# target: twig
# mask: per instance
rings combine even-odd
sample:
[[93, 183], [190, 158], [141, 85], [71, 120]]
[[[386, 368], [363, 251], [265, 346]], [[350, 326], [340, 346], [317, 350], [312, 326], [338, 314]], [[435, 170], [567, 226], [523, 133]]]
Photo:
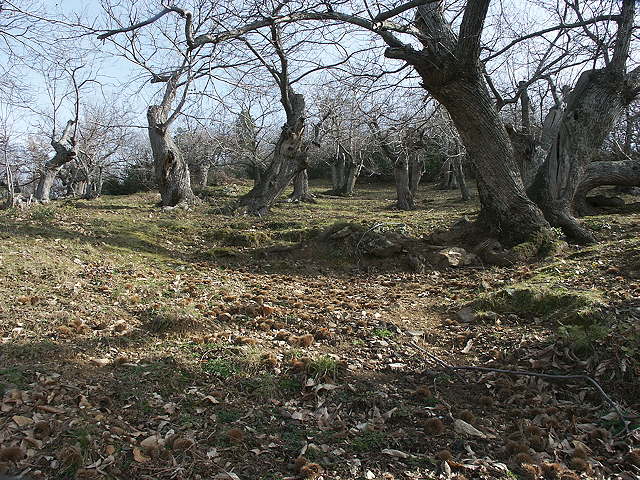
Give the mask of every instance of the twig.
[[446, 362], [435, 355], [429, 352], [414, 342], [411, 342], [412, 345], [430, 358], [437, 363], [449, 370], [451, 370], [454, 375], [464, 382], [466, 382], [464, 378], [456, 372], [454, 367]]

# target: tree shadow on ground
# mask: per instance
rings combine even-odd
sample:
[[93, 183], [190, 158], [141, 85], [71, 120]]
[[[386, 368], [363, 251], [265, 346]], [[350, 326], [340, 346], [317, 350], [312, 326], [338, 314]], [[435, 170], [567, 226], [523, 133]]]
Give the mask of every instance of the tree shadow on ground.
[[4, 224], [2, 228], [11, 238], [22, 237], [32, 237], [49, 239], [53, 240], [58, 239], [74, 240], [95, 246], [103, 244], [118, 248], [146, 254], [185, 261], [191, 261], [192, 257], [177, 248], [171, 249], [158, 245], [156, 238], [144, 239], [147, 235], [144, 224], [133, 225], [111, 232], [87, 234], [73, 229], [42, 223], [30, 223], [14, 222]]

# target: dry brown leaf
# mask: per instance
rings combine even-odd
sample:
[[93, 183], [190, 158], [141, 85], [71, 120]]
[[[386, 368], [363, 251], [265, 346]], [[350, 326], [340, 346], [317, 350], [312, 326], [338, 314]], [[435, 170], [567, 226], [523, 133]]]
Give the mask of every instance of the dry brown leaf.
[[133, 449], [133, 456], [135, 461], [139, 463], [145, 463], [149, 461], [150, 457], [145, 456], [142, 452], [142, 450], [137, 447]]
[[33, 419], [32, 419], [28, 417], [16, 415], [12, 417], [13, 422], [14, 422], [20, 427], [22, 427], [30, 424], [33, 423]]
[[39, 405], [35, 408], [49, 413], [60, 414], [66, 413], [65, 412], [65, 410], [55, 407], [48, 405]]

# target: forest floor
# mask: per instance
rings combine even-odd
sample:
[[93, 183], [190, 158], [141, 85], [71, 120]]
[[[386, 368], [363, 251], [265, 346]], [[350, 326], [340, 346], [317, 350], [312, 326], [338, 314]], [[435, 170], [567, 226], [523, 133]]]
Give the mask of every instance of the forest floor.
[[[601, 242], [585, 249], [571, 246], [553, 258], [502, 267], [449, 267], [411, 274], [401, 256], [376, 262], [316, 240], [318, 232], [340, 220], [396, 229], [419, 238], [478, 211], [475, 202], [461, 203], [456, 191], [443, 192], [422, 186], [416, 212], [390, 210], [394, 194], [390, 188], [362, 185], [353, 198], [320, 197], [317, 204], [278, 204], [269, 218], [225, 217], [218, 208], [245, 188], [231, 185], [211, 188], [206, 202], [190, 211], [156, 209], [157, 194], [105, 197], [94, 201], [64, 200], [22, 211], [0, 211], [0, 470], [34, 479], [340, 479], [605, 478], [638, 479], [640, 472], [640, 351], [640, 209], [585, 218]], [[553, 380], [492, 372], [453, 370], [441, 363], [560, 374], [588, 374], [597, 380], [628, 417], [628, 434], [614, 410], [594, 387], [580, 379]], [[475, 301], [476, 313], [457, 315]]]

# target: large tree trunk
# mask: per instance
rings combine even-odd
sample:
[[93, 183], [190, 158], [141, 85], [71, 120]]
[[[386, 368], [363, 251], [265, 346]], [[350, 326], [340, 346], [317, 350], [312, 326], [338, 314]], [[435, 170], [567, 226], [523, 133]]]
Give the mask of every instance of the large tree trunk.
[[345, 152], [342, 146], [338, 142], [335, 158], [333, 162], [330, 166], [331, 167], [332, 189], [333, 194], [339, 195], [345, 181], [345, 177], [346, 157]]
[[586, 198], [587, 193], [596, 187], [609, 185], [636, 187], [640, 186], [640, 161], [629, 160], [627, 161], [604, 161], [592, 162], [587, 166], [577, 189], [574, 200], [574, 211], [580, 216], [590, 214], [592, 209], [587, 205]]
[[317, 203], [313, 194], [311, 193], [309, 188], [308, 173], [306, 168], [295, 175], [293, 182], [293, 191], [289, 198], [289, 201], [295, 203], [299, 202], [312, 203]]
[[50, 199], [50, 191], [57, 176], [62, 167], [69, 162], [74, 160], [77, 155], [77, 150], [72, 133], [75, 126], [75, 121], [71, 120], [67, 122], [67, 124], [59, 141], [52, 140], [51, 144], [55, 151], [54, 157], [45, 164], [35, 192], [35, 199], [40, 202], [47, 203]]
[[496, 235], [510, 243], [518, 243], [528, 240], [549, 226], [539, 209], [527, 196], [514, 157], [513, 148], [506, 130], [492, 101], [485, 83], [479, 72], [472, 75], [465, 72], [452, 72], [452, 78], [441, 87], [425, 71], [422, 75], [424, 83], [438, 100], [446, 107], [459, 133], [469, 158], [474, 162], [478, 183], [482, 185], [479, 191], [481, 210], [478, 222]]
[[533, 134], [522, 131], [518, 131], [509, 125], [507, 125], [507, 130], [513, 146], [514, 152], [514, 158], [519, 170], [522, 181], [524, 185], [527, 189], [532, 185], [536, 175], [541, 166], [544, 161], [544, 154], [541, 148], [540, 143]]
[[338, 144], [335, 160], [331, 165], [332, 189], [331, 193], [336, 195], [345, 196], [349, 196], [353, 195], [354, 187], [362, 168], [362, 162], [356, 163], [353, 159], [353, 155], [345, 149], [342, 145]]
[[568, 103], [554, 141], [544, 163], [529, 190], [529, 194], [538, 204], [551, 224], [561, 228], [567, 236], [580, 243], [593, 243], [595, 239], [591, 232], [580, 224], [573, 215], [572, 209], [577, 191], [584, 173], [594, 154], [601, 146], [622, 112], [624, 107], [622, 92], [622, 79], [614, 76], [605, 70], [591, 70], [583, 73], [569, 97]]
[[455, 172], [454, 167], [454, 158], [449, 158], [443, 162], [440, 170], [439, 177], [439, 182], [437, 188], [441, 190], [448, 190], [457, 188], [457, 184]]
[[413, 194], [410, 188], [409, 162], [406, 155], [399, 155], [394, 164], [393, 170], [397, 195], [397, 202], [396, 207], [401, 210], [414, 210], [415, 206]]
[[354, 162], [352, 154], [349, 157], [348, 167], [345, 173], [344, 183], [340, 193], [343, 196], [352, 196], [354, 192], [355, 185], [357, 180], [358, 179], [363, 167], [364, 159], [360, 158], [359, 162]]
[[417, 7], [416, 27], [424, 34], [420, 39], [424, 49], [420, 51], [403, 47], [390, 47], [384, 52], [387, 57], [405, 60], [415, 68], [422, 80], [423, 87], [447, 109], [465, 147], [469, 159], [473, 162], [477, 175], [481, 208], [478, 224], [511, 245], [525, 241], [550, 228], [543, 214], [527, 196], [514, 158], [513, 147], [485, 82], [483, 68], [479, 60], [480, 36], [489, 1], [478, 2], [469, 2], [463, 20], [460, 40], [453, 32], [451, 26], [443, 15], [443, 2], [434, 2]]
[[353, 195], [356, 181], [360, 174], [363, 164], [362, 158], [359, 162], [354, 161], [353, 155], [344, 147], [340, 144], [338, 145], [335, 162], [331, 165], [332, 173], [333, 194], [347, 197]]
[[306, 154], [301, 151], [303, 147], [304, 115], [305, 102], [303, 94], [296, 94], [290, 90], [289, 97], [291, 108], [287, 113], [287, 121], [283, 127], [274, 152], [272, 162], [262, 176], [260, 182], [256, 184], [250, 192], [239, 199], [239, 206], [245, 209], [246, 213], [261, 216], [267, 214], [277, 199], [291, 182], [294, 176], [306, 168]]
[[251, 176], [253, 180], [253, 182], [254, 188], [261, 183], [262, 179], [263, 171], [261, 167], [256, 163], [254, 163], [251, 167]]
[[148, 131], [154, 162], [155, 175], [161, 197], [160, 207], [174, 207], [178, 205], [187, 205], [196, 203], [197, 199], [191, 188], [190, 175], [188, 165], [172, 137], [169, 130], [170, 125], [175, 117], [175, 112], [170, 116], [170, 111], [177, 92], [179, 76], [176, 72], [168, 81], [162, 101], [159, 105], [152, 105], [147, 108]]
[[604, 68], [586, 71], [581, 74], [575, 87], [568, 96], [567, 104], [559, 129], [544, 163], [533, 184], [529, 190], [531, 197], [535, 199], [551, 224], [562, 228], [566, 235], [581, 243], [593, 243], [595, 239], [591, 232], [578, 223], [572, 213], [575, 196], [583, 175], [593, 158], [594, 154], [601, 146], [625, 108], [638, 94], [640, 83], [640, 68], [627, 73], [626, 66], [634, 26], [635, 12], [635, 0], [622, 1], [622, 11], [614, 44], [613, 54]]
[[165, 124], [167, 119], [162, 106], [151, 105], [147, 110], [148, 125], [148, 132], [154, 160], [154, 166], [156, 181], [158, 182], [161, 199], [160, 206], [167, 207], [174, 207], [180, 204], [191, 204], [195, 202], [196, 198], [192, 191], [188, 166], [182, 154], [172, 138]]

